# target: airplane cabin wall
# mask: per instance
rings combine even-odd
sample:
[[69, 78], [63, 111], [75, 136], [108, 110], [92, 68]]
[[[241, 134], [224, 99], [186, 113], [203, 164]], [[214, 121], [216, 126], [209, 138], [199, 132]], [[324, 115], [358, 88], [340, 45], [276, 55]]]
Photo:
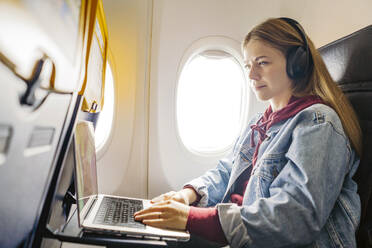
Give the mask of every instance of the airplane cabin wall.
[[115, 100], [116, 107], [112, 131], [103, 152], [98, 152], [97, 163], [99, 193], [125, 195], [135, 197], [147, 197], [147, 157], [148, 129], [148, 72], [151, 19], [152, 0], [127, 0], [123, 1], [111, 0], [104, 0], [103, 4], [107, 22], [109, 41], [109, 48], [112, 54], [116, 95]]
[[[127, 0], [123, 1], [111, 0], [103, 0], [109, 34], [109, 44], [112, 52], [116, 74], [116, 114], [113, 131], [105, 153], [98, 158], [98, 172], [100, 192], [138, 197], [151, 197], [170, 190], [177, 190], [188, 180], [215, 166], [218, 158], [200, 158], [186, 152], [176, 136], [175, 103], [175, 92], [180, 64], [185, 52], [195, 41], [208, 36], [224, 36], [239, 43], [253, 26], [270, 17], [288, 16], [297, 20], [301, 23], [317, 47], [344, 36], [372, 23], [372, 16], [369, 12], [372, 8], [372, 2], [368, 0], [346, 1], [298, 0], [276, 0], [258, 1], [236, 0], [230, 2], [217, 0], [140, 0]], [[250, 115], [263, 110], [267, 104], [257, 102], [253, 96], [249, 111]]]
[[280, 0], [281, 9], [280, 11], [282, 16], [289, 16], [299, 21], [304, 26], [305, 30], [314, 43], [318, 48], [330, 42], [354, 32], [372, 23], [372, 15], [370, 14], [372, 7], [372, 1], [368, 0], [358, 0], [354, 1], [342, 0], [329, 0], [325, 1], [319, 0], [306, 0], [302, 1], [290, 0]]

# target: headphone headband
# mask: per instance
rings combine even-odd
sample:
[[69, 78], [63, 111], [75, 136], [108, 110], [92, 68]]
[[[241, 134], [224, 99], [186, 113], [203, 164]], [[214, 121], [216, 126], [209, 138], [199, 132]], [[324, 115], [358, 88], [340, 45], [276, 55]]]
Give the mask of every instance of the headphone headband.
[[308, 50], [309, 50], [306, 35], [303, 28], [302, 27], [296, 20], [286, 17], [285, 17], [278, 18], [282, 20], [283, 20], [289, 24], [294, 28], [295, 28], [300, 35], [303, 41], [304, 45], [304, 47]]

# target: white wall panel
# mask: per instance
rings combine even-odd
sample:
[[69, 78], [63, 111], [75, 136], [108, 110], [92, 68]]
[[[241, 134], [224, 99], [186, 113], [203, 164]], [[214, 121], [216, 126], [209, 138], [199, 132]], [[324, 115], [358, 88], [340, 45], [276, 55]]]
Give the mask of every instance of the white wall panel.
[[353, 1], [345, 0], [300, 0], [281, 0], [281, 6], [280, 11], [282, 16], [289, 16], [299, 21], [304, 27], [306, 31], [317, 47], [319, 47], [339, 38], [343, 37], [364, 27], [372, 24], [372, 16], [371, 12], [372, 8], [372, 0], [357, 0]]
[[123, 1], [111, 0], [103, 0], [108, 29], [109, 43], [113, 59], [113, 71], [116, 84], [116, 109], [113, 126], [113, 130], [109, 139], [110, 144], [102, 157], [98, 158], [98, 177], [99, 189], [100, 193], [123, 195], [137, 197], [147, 197], [147, 165], [148, 121], [148, 70], [152, 3], [150, 0], [127, 0]]

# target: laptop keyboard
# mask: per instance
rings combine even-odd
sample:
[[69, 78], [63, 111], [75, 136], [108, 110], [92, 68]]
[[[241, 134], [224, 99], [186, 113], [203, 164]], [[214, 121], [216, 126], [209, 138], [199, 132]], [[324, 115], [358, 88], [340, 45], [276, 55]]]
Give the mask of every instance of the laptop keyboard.
[[146, 227], [143, 224], [134, 220], [133, 214], [139, 210], [143, 209], [143, 204], [141, 200], [125, 199], [118, 198], [104, 197], [94, 220], [94, 224], [100, 224], [114, 226], [123, 226], [127, 227], [144, 229]]

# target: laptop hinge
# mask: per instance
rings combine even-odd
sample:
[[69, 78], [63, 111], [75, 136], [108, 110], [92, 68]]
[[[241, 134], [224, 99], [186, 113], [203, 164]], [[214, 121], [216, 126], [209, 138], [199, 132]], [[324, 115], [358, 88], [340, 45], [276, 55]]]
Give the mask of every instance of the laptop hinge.
[[91, 202], [91, 203], [88, 210], [87, 210], [85, 215], [83, 217], [84, 221], [86, 219], [92, 209], [95, 204], [95, 203], [97, 200], [97, 195]]

